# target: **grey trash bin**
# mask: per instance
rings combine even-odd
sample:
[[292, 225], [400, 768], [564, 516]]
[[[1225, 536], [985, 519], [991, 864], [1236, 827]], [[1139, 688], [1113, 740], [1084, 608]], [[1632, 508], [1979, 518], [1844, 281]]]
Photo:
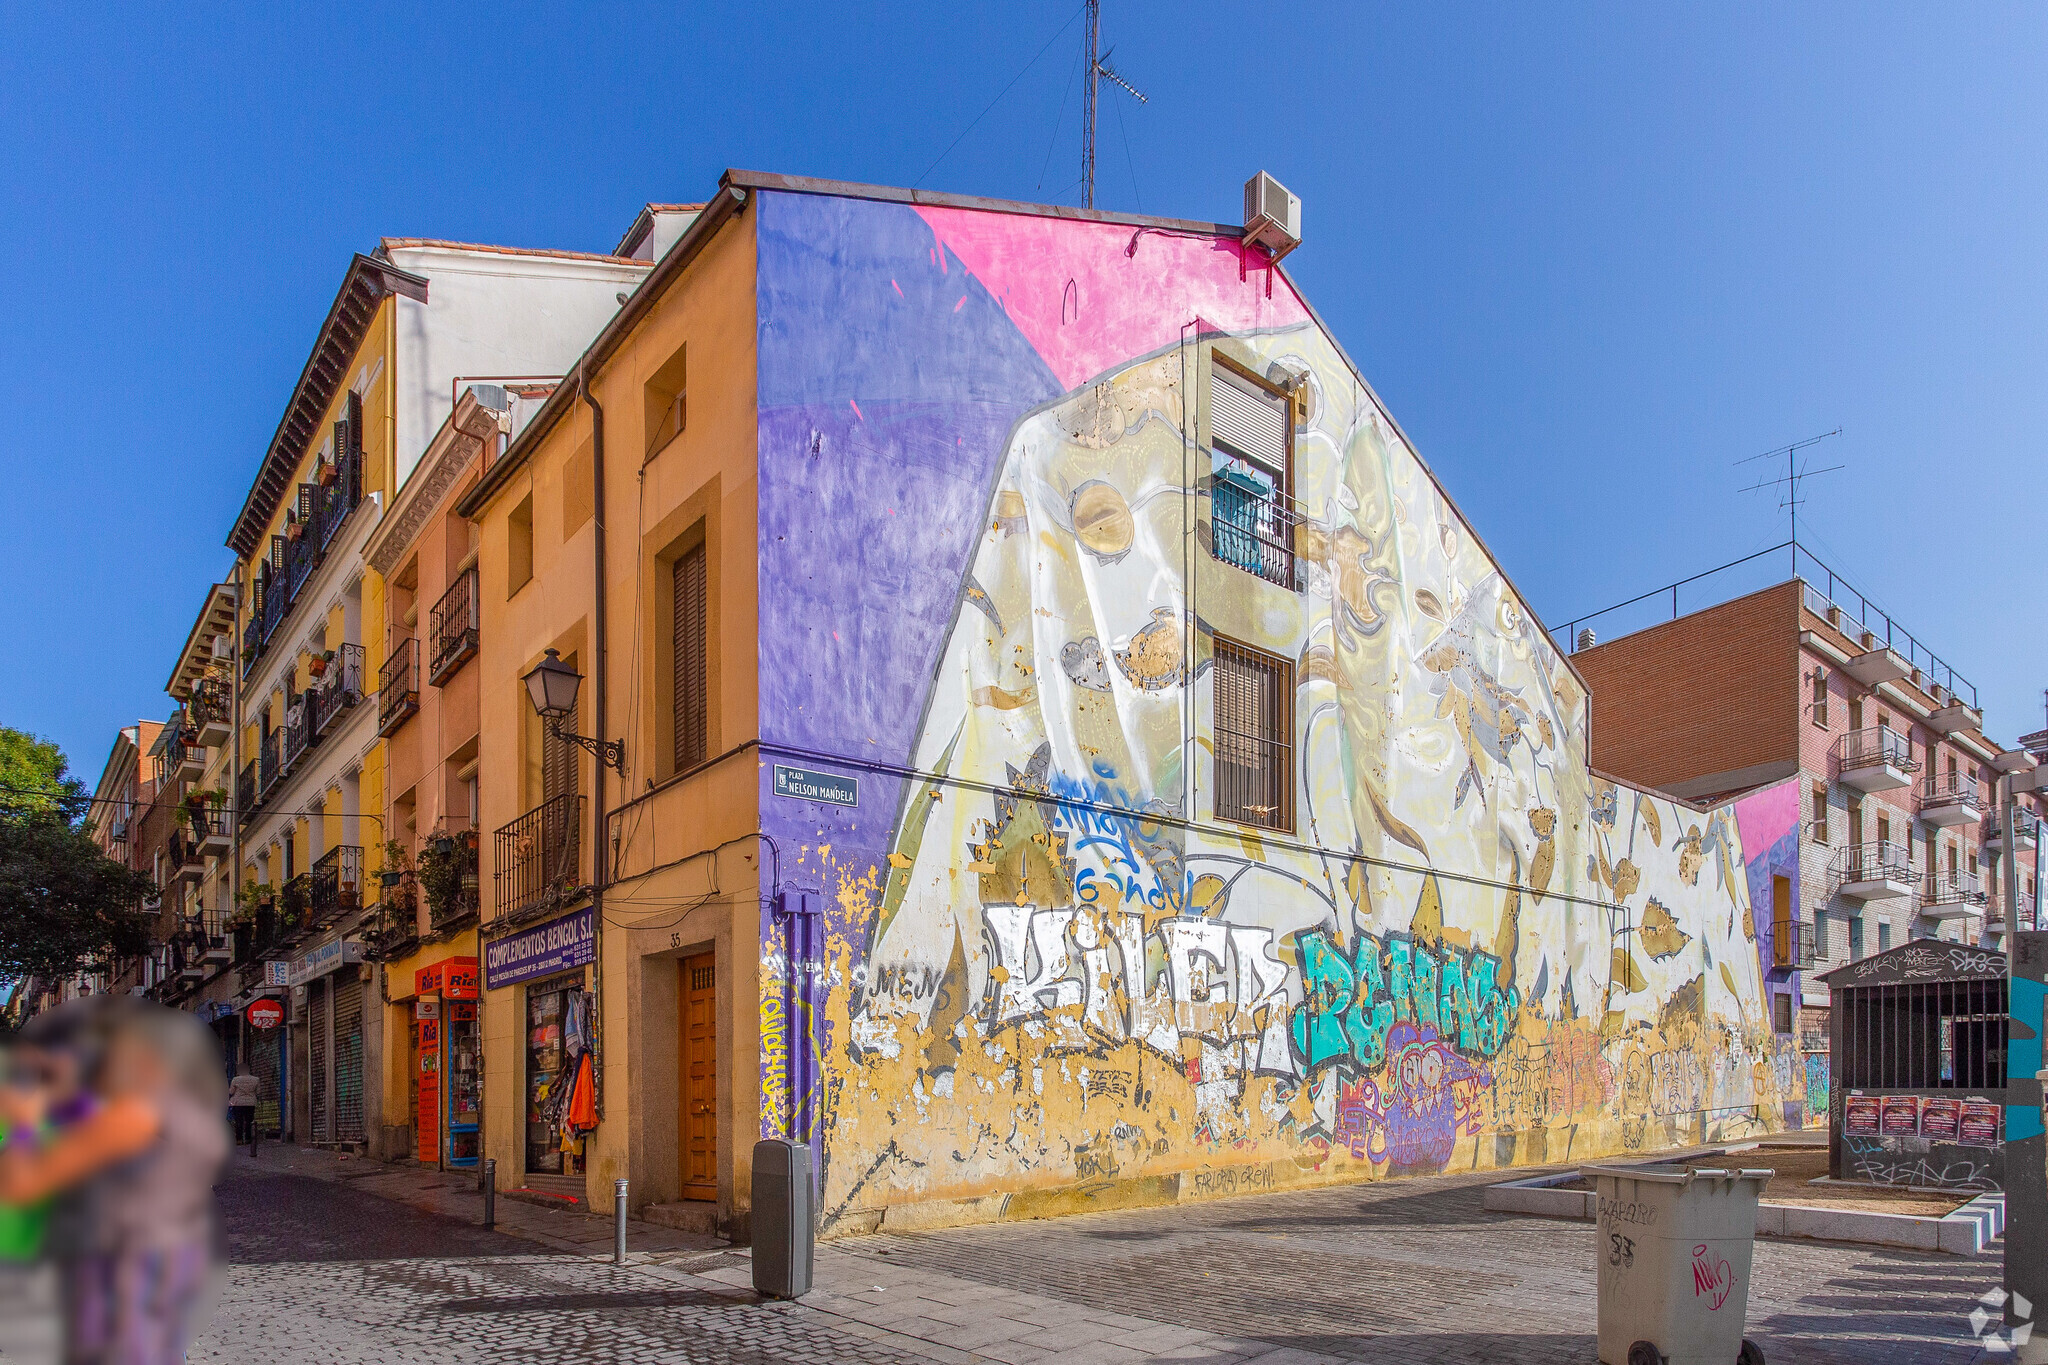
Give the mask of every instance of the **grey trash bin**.
[[757, 1292], [770, 1298], [798, 1299], [811, 1289], [815, 1240], [810, 1147], [777, 1139], [765, 1139], [755, 1145], [752, 1163], [752, 1279]]
[[1580, 1172], [1594, 1186], [1597, 1202], [1598, 1355], [1602, 1365], [1763, 1365], [1762, 1350], [1743, 1338], [1759, 1195], [1774, 1173], [1769, 1170], [1686, 1170], [1677, 1166], [1589, 1167]]

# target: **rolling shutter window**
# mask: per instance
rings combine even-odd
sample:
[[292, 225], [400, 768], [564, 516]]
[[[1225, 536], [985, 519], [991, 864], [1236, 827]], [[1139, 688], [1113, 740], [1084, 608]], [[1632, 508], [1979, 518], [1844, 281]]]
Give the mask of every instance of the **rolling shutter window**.
[[[575, 794], [578, 788], [577, 751], [573, 744], [557, 736], [555, 726], [543, 725], [542, 730], [542, 794], [544, 803]], [[573, 713], [560, 723], [560, 729], [566, 732], [575, 732], [576, 717]]]
[[706, 761], [708, 737], [705, 547], [700, 544], [681, 555], [673, 564], [674, 628], [673, 656], [674, 764], [679, 773]]
[[1215, 807], [1217, 818], [1280, 830], [1292, 829], [1293, 764], [1292, 759], [1292, 667], [1286, 660], [1216, 638], [1213, 688], [1216, 796]]
[[334, 1102], [334, 1140], [338, 1142], [356, 1142], [365, 1140], [363, 1079], [363, 985], [354, 968], [345, 968], [333, 984], [334, 1045], [333, 1068]]
[[317, 1143], [331, 1141], [331, 1113], [328, 1101], [328, 1086], [330, 1077], [329, 1052], [331, 1041], [329, 1004], [326, 979], [316, 979], [308, 985], [308, 1028], [309, 1050], [308, 1085], [312, 1140]]
[[1289, 404], [1285, 397], [1275, 394], [1221, 365], [1212, 365], [1210, 428], [1213, 441], [1231, 453], [1257, 462], [1278, 476], [1275, 481], [1285, 487], [1284, 474], [1288, 467]]

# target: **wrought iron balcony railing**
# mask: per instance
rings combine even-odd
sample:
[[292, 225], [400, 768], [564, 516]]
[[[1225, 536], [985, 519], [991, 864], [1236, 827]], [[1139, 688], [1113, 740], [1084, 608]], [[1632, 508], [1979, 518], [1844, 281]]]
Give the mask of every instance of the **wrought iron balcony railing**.
[[311, 929], [311, 877], [309, 873], [301, 873], [285, 882], [280, 890], [276, 911], [277, 941], [281, 946], [294, 943]]
[[316, 741], [325, 736], [336, 717], [355, 706], [362, 699], [363, 677], [363, 650], [360, 645], [344, 644], [334, 650], [325, 665], [325, 673], [313, 683], [307, 694], [311, 715], [311, 738]]
[[257, 759], [245, 763], [237, 777], [234, 796], [236, 812], [246, 813], [254, 810], [258, 802]]
[[312, 741], [305, 693], [289, 696], [286, 703], [284, 716], [280, 776], [287, 775], [295, 768]]
[[1982, 906], [1988, 899], [1977, 874], [1959, 871], [1938, 871], [1926, 875], [1922, 892], [1923, 903], [1930, 906], [1962, 904]]
[[1840, 766], [1844, 771], [1877, 766], [1889, 766], [1908, 773], [1917, 772], [1921, 765], [1913, 755], [1910, 740], [1887, 726], [1877, 726], [1849, 732], [1843, 735], [1839, 743]]
[[[2026, 808], [2016, 806], [2012, 808], [2012, 827], [2017, 836], [2017, 845], [2022, 848], [2033, 848], [2038, 840], [2039, 818]], [[2003, 847], [2005, 840], [2005, 808], [1995, 808], [1985, 819], [1981, 827], [1983, 840], [1994, 847]]]
[[1846, 885], [1880, 882], [1914, 882], [1918, 880], [1909, 847], [1890, 841], [1876, 841], [1847, 846], [1837, 851], [1830, 863], [1831, 882], [1838, 889]]
[[479, 622], [477, 592], [477, 571], [473, 567], [457, 576], [432, 610], [430, 635], [433, 652], [428, 682], [439, 686], [477, 652]]
[[287, 516], [287, 531], [273, 538], [257, 599], [242, 636], [244, 675], [248, 675], [296, 603], [313, 574], [337, 542], [343, 526], [364, 498], [360, 442], [353, 437], [335, 450], [321, 481], [299, 485], [295, 500]]
[[583, 797], [565, 794], [549, 800], [496, 831], [495, 904], [499, 916], [518, 915], [560, 897], [580, 884], [580, 831]]
[[1296, 526], [1304, 519], [1285, 506], [1277, 493], [1265, 491], [1258, 482], [1231, 469], [1217, 473], [1211, 485], [1211, 546], [1213, 557], [1290, 590], [1298, 588], [1295, 543]]
[[419, 647], [417, 638], [407, 637], [396, 646], [380, 670], [379, 681], [379, 736], [387, 736], [419, 710]]
[[418, 943], [420, 936], [417, 917], [416, 882], [408, 873], [398, 883], [382, 887], [382, 897], [366, 920], [365, 941], [370, 953], [381, 961], [404, 956]]
[[1923, 809], [1940, 806], [1960, 805], [1977, 806], [1980, 800], [1979, 783], [1974, 774], [1953, 771], [1945, 773], [1930, 773], [1921, 783], [1921, 805]]
[[363, 849], [355, 845], [337, 845], [317, 859], [310, 870], [309, 907], [312, 927], [323, 927], [359, 910], [362, 904]]
[[1814, 927], [1809, 923], [1794, 921], [1781, 921], [1773, 926], [1771, 950], [1773, 967], [1790, 970], [1804, 970], [1812, 968], [1816, 962], [1816, 941]]
[[280, 762], [282, 734], [280, 729], [274, 727], [265, 733], [260, 741], [258, 759], [258, 800], [266, 800], [283, 774]]
[[193, 685], [186, 706], [189, 721], [197, 737], [197, 743], [205, 747], [217, 747], [226, 743], [230, 736], [232, 720], [232, 691], [227, 679], [215, 676], [202, 677]]

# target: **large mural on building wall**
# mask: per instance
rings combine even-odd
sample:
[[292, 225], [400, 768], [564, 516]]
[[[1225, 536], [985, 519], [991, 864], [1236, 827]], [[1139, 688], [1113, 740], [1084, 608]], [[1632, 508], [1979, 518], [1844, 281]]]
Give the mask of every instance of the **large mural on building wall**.
[[[759, 199], [763, 805], [785, 883], [819, 889], [823, 923], [800, 932], [793, 990], [787, 918], [763, 913], [763, 1132], [808, 1134], [819, 1148], [827, 1230], [907, 1202], [1140, 1192], [1152, 1197], [1584, 1157], [1746, 1135], [1796, 1122], [1800, 1058], [1773, 1036], [1738, 808], [1701, 811], [1600, 779], [1586, 766], [1586, 691], [1288, 281], [1227, 239], [1049, 218], [769, 193]], [[1215, 555], [1206, 406], [1217, 353], [1292, 393], [1295, 567], [1277, 583]], [[1288, 831], [1217, 823], [1213, 692], [1218, 634], [1291, 663], [1297, 791]], [[852, 804], [777, 798], [769, 769], [780, 761], [858, 778]]]

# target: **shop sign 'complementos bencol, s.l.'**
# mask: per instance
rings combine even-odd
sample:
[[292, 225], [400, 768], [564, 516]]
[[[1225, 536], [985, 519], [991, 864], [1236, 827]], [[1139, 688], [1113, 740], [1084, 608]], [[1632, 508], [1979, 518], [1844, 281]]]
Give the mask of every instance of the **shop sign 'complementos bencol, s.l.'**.
[[587, 906], [568, 915], [485, 944], [483, 961], [486, 990], [514, 985], [590, 964], [595, 958], [594, 908]]

